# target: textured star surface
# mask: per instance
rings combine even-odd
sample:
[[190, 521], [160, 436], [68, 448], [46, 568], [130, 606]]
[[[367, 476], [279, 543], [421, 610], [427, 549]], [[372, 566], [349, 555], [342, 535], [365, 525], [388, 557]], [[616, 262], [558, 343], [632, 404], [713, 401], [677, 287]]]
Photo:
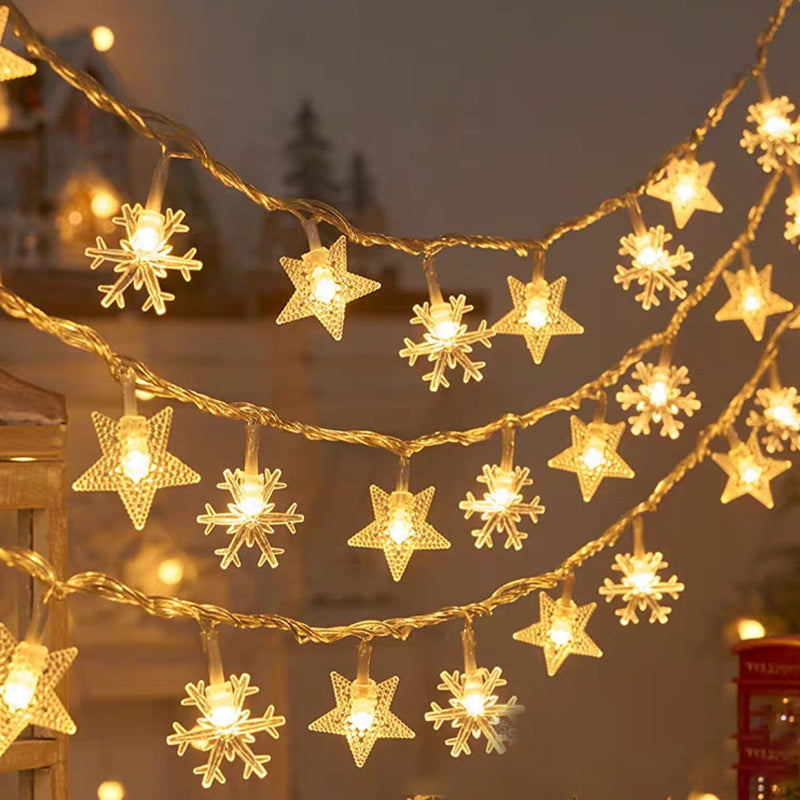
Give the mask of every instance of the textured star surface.
[[222, 771], [224, 761], [232, 762], [238, 757], [243, 763], [243, 777], [248, 778], [253, 774], [262, 779], [268, 774], [265, 765], [272, 758], [268, 755], [256, 755], [250, 747], [255, 741], [255, 733], [265, 732], [274, 739], [279, 739], [278, 728], [286, 723], [285, 717], [274, 714], [274, 705], [268, 706], [263, 717], [252, 717], [250, 710], [244, 708], [246, 698], [259, 692], [258, 687], [249, 685], [250, 677], [246, 672], [239, 676], [231, 675], [230, 679], [236, 716], [229, 725], [219, 726], [212, 719], [212, 709], [207, 696], [204, 681], [186, 684], [187, 697], [181, 700], [181, 705], [197, 707], [201, 715], [192, 728], [187, 729], [178, 722], [173, 723], [174, 733], [167, 737], [167, 744], [177, 746], [178, 755], [182, 756], [190, 746], [209, 756], [206, 764], [193, 768], [193, 774], [201, 776], [203, 788], [210, 788], [215, 781], [224, 784], [226, 779]]
[[243, 484], [245, 473], [240, 469], [223, 471], [224, 480], [216, 487], [229, 491], [233, 502], [227, 504], [227, 511], [216, 512], [211, 504], [206, 504], [206, 514], [197, 516], [197, 522], [205, 525], [205, 535], [209, 534], [218, 526], [226, 527], [226, 533], [232, 538], [227, 547], [215, 550], [215, 554], [221, 556], [220, 566], [225, 570], [232, 562], [237, 568], [241, 566], [239, 552], [243, 546], [250, 548], [257, 546], [260, 551], [258, 566], [268, 563], [273, 569], [278, 566], [277, 556], [283, 554], [285, 550], [273, 546], [269, 536], [275, 532], [275, 526], [284, 525], [293, 535], [296, 531], [296, 525], [304, 521], [303, 515], [295, 513], [297, 503], [292, 503], [285, 512], [275, 511], [275, 503], [270, 501], [274, 491], [286, 488], [286, 484], [279, 481], [282, 473], [279, 469], [272, 471], [266, 469], [262, 475], [257, 476], [261, 494], [261, 507], [254, 513], [248, 513], [247, 504], [243, 502]]
[[[334, 339], [341, 340], [343, 333], [346, 304], [381, 288], [378, 282], [347, 271], [347, 238], [342, 236], [329, 248], [316, 248], [299, 259], [283, 257], [279, 261], [295, 287], [294, 293], [277, 318], [277, 325], [312, 316], [316, 317]], [[335, 293], [329, 303], [315, 298], [312, 272], [320, 265], [329, 270], [336, 287]]]
[[139, 203], [133, 206], [123, 204], [120, 216], [113, 218], [113, 223], [125, 229], [125, 236], [120, 239], [118, 248], [109, 247], [101, 236], [97, 236], [96, 247], [87, 247], [84, 254], [92, 259], [90, 266], [93, 270], [107, 262], [114, 264], [114, 270], [119, 276], [114, 283], [98, 287], [103, 296], [100, 304], [105, 308], [115, 304], [121, 309], [125, 307], [125, 291], [132, 286], [135, 291], [145, 290], [147, 297], [142, 307], [143, 312], [152, 309], [159, 315], [166, 313], [166, 303], [173, 300], [175, 295], [162, 290], [160, 280], [166, 278], [169, 272], [177, 272], [188, 282], [193, 271], [199, 271], [202, 267], [202, 262], [194, 258], [197, 248], [191, 248], [181, 256], [173, 254], [173, 247], [170, 240], [174, 234], [189, 232], [189, 227], [182, 222], [186, 214], [180, 210], [166, 209], [159, 233], [159, 241], [154, 248], [144, 250], [136, 245], [136, 233], [140, 218], [145, 210]]
[[760, 154], [757, 161], [766, 173], [800, 163], [800, 119], [790, 120], [795, 107], [786, 96], [782, 96], [751, 105], [748, 110], [747, 122], [755, 124], [755, 131], [744, 129], [740, 143], [750, 154], [760, 149]]
[[676, 225], [680, 230], [686, 225], [696, 209], [721, 214], [723, 207], [707, 187], [715, 166], [714, 162], [699, 163], [693, 158], [680, 159], [675, 158], [667, 166], [666, 177], [646, 189], [647, 195], [671, 203]]
[[754, 266], [747, 266], [733, 273], [725, 270], [722, 274], [731, 297], [715, 315], [717, 321], [743, 320], [755, 341], [762, 341], [767, 317], [771, 315], [789, 311], [794, 307], [791, 302], [771, 291], [771, 283], [772, 265], [768, 264], [758, 271]]
[[484, 524], [482, 528], [474, 530], [470, 533], [475, 539], [475, 548], [493, 547], [493, 533], [506, 533], [505, 548], [521, 549], [528, 534], [518, 529], [518, 523], [527, 515], [532, 523], [538, 522], [538, 517], [545, 512], [544, 506], [540, 504], [540, 498], [536, 495], [529, 503], [523, 500], [522, 491], [525, 486], [532, 485], [533, 481], [528, 477], [531, 470], [517, 466], [508, 472], [497, 465], [484, 465], [477, 481], [486, 485], [486, 491], [480, 500], [469, 491], [465, 500], [460, 501], [459, 508], [465, 511], [465, 518], [469, 519], [473, 514], [479, 514]]
[[771, 480], [790, 468], [792, 461], [769, 458], [763, 455], [758, 444], [758, 435], [755, 430], [750, 433], [747, 443], [738, 442], [728, 453], [712, 453], [712, 458], [729, 477], [721, 497], [721, 503], [727, 503], [744, 495], [749, 494], [768, 508], [772, 508], [774, 504], [770, 484]]
[[92, 412], [92, 418], [102, 451], [102, 457], [74, 482], [72, 488], [76, 491], [113, 491], [118, 493], [135, 528], [139, 530], [144, 528], [156, 491], [162, 488], [198, 483], [201, 476], [166, 450], [173, 413], [172, 407], [166, 407], [147, 420], [150, 467], [146, 475], [139, 481], [132, 480], [122, 469], [119, 433], [120, 422], [97, 412]]
[[390, 494], [375, 485], [370, 485], [370, 493], [375, 520], [348, 540], [348, 546], [383, 550], [394, 581], [400, 580], [414, 551], [450, 549], [450, 542], [430, 524], [426, 520], [436, 487], [431, 486], [413, 495], [412, 505], [410, 511], [411, 534], [401, 542], [396, 542], [389, 534]]
[[642, 237], [632, 233], [621, 238], [619, 254], [631, 256], [632, 266], [628, 268], [618, 264], [614, 282], [622, 285], [623, 289], [628, 290], [633, 282], [642, 287], [642, 291], [634, 297], [646, 311], [661, 304], [657, 292], [667, 289], [670, 300], [686, 298], [687, 281], [675, 277], [678, 269], [689, 270], [693, 254], [680, 245], [672, 255], [664, 246], [673, 238], [661, 225], [650, 228]]
[[[604, 478], [634, 478], [634, 472], [616, 451], [625, 428], [625, 422], [613, 424], [599, 422], [585, 423], [573, 414], [570, 419], [572, 445], [548, 461], [549, 467], [576, 473], [584, 501], [589, 502]], [[588, 465], [584, 457], [587, 447], [596, 441], [603, 458], [597, 465]]]
[[376, 701], [372, 724], [365, 730], [357, 729], [350, 721], [352, 710], [351, 687], [356, 683], [333, 671], [331, 677], [336, 706], [324, 715], [308, 725], [310, 731], [341, 735], [345, 737], [357, 766], [362, 767], [370, 754], [375, 743], [379, 738], [398, 739], [414, 739], [415, 733], [393, 713], [390, 709], [399, 681], [399, 677], [395, 676], [375, 685]]
[[800, 450], [800, 409], [796, 408], [800, 401], [797, 389], [792, 386], [786, 387], [778, 386], [757, 390], [755, 403], [763, 408], [762, 412], [751, 410], [747, 419], [747, 425], [758, 430], [762, 443], [769, 453], [782, 452], [786, 443], [793, 451]]
[[607, 602], [620, 598], [624, 605], [614, 611], [622, 625], [639, 622], [637, 611], [650, 611], [649, 623], [667, 623], [671, 608], [660, 603], [667, 596], [677, 600], [684, 587], [673, 574], [667, 581], [658, 575], [659, 571], [668, 567], [661, 552], [646, 552], [639, 555], [628, 554], [617, 554], [612, 569], [622, 573], [618, 584], [606, 577], [603, 586], [599, 588], [599, 593], [606, 597]]
[[424, 356], [434, 365], [432, 370], [423, 376], [423, 380], [428, 382], [431, 391], [437, 391], [440, 386], [449, 387], [449, 382], [444, 371], [460, 366], [463, 371], [463, 382], [467, 383], [471, 378], [479, 382], [483, 377], [481, 371], [485, 366], [485, 362], [479, 361], [473, 362], [469, 357], [474, 345], [480, 343], [490, 349], [495, 330], [487, 329], [486, 321], [482, 320], [476, 330], [470, 332], [462, 321], [463, 316], [474, 308], [467, 304], [465, 295], [457, 297], [450, 297], [448, 303], [453, 329], [452, 335], [439, 336], [437, 320], [433, 319], [431, 305], [427, 302], [413, 307], [415, 315], [411, 320], [411, 324], [423, 325], [426, 331], [421, 342], [415, 342], [409, 338], [404, 339], [405, 348], [400, 350], [400, 356], [409, 359], [409, 365], [413, 366], [419, 357]]
[[[561, 309], [567, 278], [563, 276], [549, 284], [542, 279], [541, 284], [523, 283], [512, 276], [508, 276], [508, 285], [514, 309], [492, 326], [497, 333], [523, 336], [533, 359], [536, 364], [541, 364], [552, 336], [583, 334], [584, 328]], [[541, 327], [535, 327], [527, 321], [527, 295], [534, 291], [543, 291], [547, 293], [545, 320]]]
[[[517, 698], [513, 695], [507, 702], [501, 702], [496, 690], [506, 685], [507, 681], [502, 676], [502, 668], [494, 667], [491, 671], [483, 667], [476, 670], [480, 683], [476, 688], [471, 681], [467, 687], [467, 674], [456, 671], [450, 673], [445, 671], [440, 674], [441, 682], [437, 688], [451, 693], [447, 707], [442, 707], [436, 702], [431, 702], [431, 710], [425, 713], [426, 721], [432, 722], [436, 731], [445, 723], [456, 730], [456, 735], [444, 741], [450, 747], [452, 756], [457, 757], [462, 754], [471, 755], [470, 738], [479, 739], [482, 735], [486, 741], [486, 754], [494, 752], [504, 754], [510, 737], [503, 722], [523, 712], [525, 707], [516, 703]], [[477, 691], [481, 699], [480, 705], [481, 713], [477, 714], [471, 712], [472, 703], [469, 697]]]
[[[32, 63], [17, 55], [7, 48], [0, 47], [0, 82], [27, 76], [32, 75], [36, 72], [36, 66]], [[9, 6], [0, 6], [0, 40], [2, 39], [8, 20], [9, 10]]]
[[572, 654], [594, 657], [602, 657], [602, 651], [584, 630], [597, 604], [593, 602], [578, 607], [571, 599], [568, 606], [571, 616], [570, 637], [562, 644], [557, 644], [550, 635], [551, 630], [558, 606], [563, 600], [555, 601], [543, 591], [539, 595], [540, 621], [512, 634], [514, 639], [543, 649], [548, 676], [554, 676], [568, 656]]
[[[13, 710], [6, 705], [0, 693], [0, 754], [1, 756], [28, 725], [36, 725], [64, 734], [75, 734], [76, 726], [56, 693], [56, 688], [77, 655], [77, 649], [73, 647], [62, 650], [48, 652], [43, 670], [30, 703], [23, 709]], [[8, 670], [18, 642], [6, 627], [0, 622], [0, 686], [4, 685], [8, 675]]]

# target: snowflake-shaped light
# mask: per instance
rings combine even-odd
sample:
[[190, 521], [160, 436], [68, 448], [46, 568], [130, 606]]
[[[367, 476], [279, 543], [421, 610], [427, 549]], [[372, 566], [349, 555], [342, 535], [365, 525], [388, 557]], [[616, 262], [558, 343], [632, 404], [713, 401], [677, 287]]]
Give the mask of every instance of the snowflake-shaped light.
[[647, 188], [646, 192], [649, 196], [671, 203], [676, 225], [680, 230], [686, 225], [695, 210], [702, 210], [720, 214], [723, 209], [720, 203], [707, 187], [715, 166], [714, 162], [699, 163], [693, 158], [675, 158], [667, 165], [666, 176], [661, 180]]
[[623, 289], [628, 290], [633, 282], [644, 288], [635, 298], [647, 310], [654, 306], [660, 305], [660, 300], [656, 292], [667, 289], [670, 300], [685, 298], [688, 281], [675, 278], [678, 269], [689, 270], [693, 254], [680, 244], [673, 255], [664, 246], [674, 237], [665, 231], [664, 226], [659, 225], [648, 229], [641, 234], [633, 233], [620, 238], [620, 255], [629, 255], [632, 259], [632, 266], [628, 268], [617, 264], [617, 272], [614, 277], [614, 282], [622, 285]]
[[239, 469], [233, 471], [226, 469], [223, 474], [224, 480], [216, 486], [231, 493], [232, 502], [227, 504], [227, 511], [216, 512], [211, 504], [206, 503], [206, 514], [197, 516], [197, 522], [205, 525], [205, 535], [210, 534], [216, 526], [227, 526], [226, 533], [232, 537], [227, 547], [215, 550], [215, 555], [222, 556], [220, 566], [225, 570], [232, 562], [237, 568], [241, 566], [239, 551], [244, 546], [251, 548], [256, 545], [261, 552], [258, 563], [259, 567], [268, 562], [273, 569], [278, 566], [277, 556], [283, 554], [285, 550], [273, 546], [269, 536], [275, 532], [275, 526], [284, 525], [293, 535], [296, 531], [295, 525], [304, 522], [304, 515], [295, 513], [296, 503], [292, 503], [285, 512], [277, 512], [271, 499], [274, 491], [286, 488], [286, 484], [280, 481], [282, 471], [266, 469], [263, 474], [251, 474]]
[[[27, 61], [10, 50], [6, 48], [0, 47], [0, 82], [28, 76], [36, 73], [36, 66], [31, 62]], [[2, 39], [7, 23], [9, 12], [9, 6], [0, 6], [0, 39]]]
[[797, 388], [792, 386], [784, 387], [779, 385], [757, 390], [755, 403], [763, 408], [763, 412], [751, 410], [747, 419], [747, 425], [759, 431], [762, 442], [769, 453], [783, 452], [785, 442], [794, 451], [800, 450], [800, 410], [796, 407], [800, 402]]
[[194, 258], [197, 248], [191, 248], [182, 256], [174, 255], [170, 240], [174, 234], [188, 232], [189, 228], [183, 222], [185, 215], [184, 211], [168, 209], [164, 214], [137, 204], [132, 207], [128, 204], [123, 204], [120, 216], [112, 218], [114, 223], [125, 228], [125, 236], [119, 240], [119, 248], [108, 247], [102, 237], [97, 237], [96, 247], [86, 247], [85, 255], [92, 258], [91, 269], [95, 269], [107, 262], [114, 264], [114, 272], [120, 274], [115, 283], [98, 287], [103, 296], [101, 304], [104, 308], [116, 304], [121, 309], [125, 307], [124, 292], [131, 286], [137, 291], [145, 289], [148, 297], [141, 308], [146, 311], [152, 308], [159, 315], [166, 313], [166, 302], [174, 300], [175, 296], [162, 290], [159, 281], [167, 277], [169, 271], [176, 271], [188, 282], [191, 278], [191, 272], [202, 269], [202, 262]]
[[800, 119], [790, 120], [795, 107], [785, 95], [760, 102], [749, 107], [747, 121], [756, 124], [756, 131], [744, 130], [740, 144], [752, 155], [758, 148], [762, 151], [757, 160], [765, 172], [782, 169], [793, 164], [800, 163]]
[[684, 413], [690, 418], [701, 406], [701, 402], [697, 399], [694, 390], [683, 396], [681, 387], [689, 384], [688, 369], [682, 366], [638, 362], [633, 369], [632, 379], [640, 384], [636, 390], [625, 384], [615, 397], [625, 411], [633, 407], [637, 413], [629, 417], [629, 424], [634, 435], [650, 433], [650, 423], [661, 424], [661, 435], [676, 439], [684, 426], [684, 422], [676, 418], [679, 413]]
[[6, 627], [0, 622], [0, 757], [28, 725], [42, 726], [59, 733], [73, 735], [76, 730], [76, 726], [56, 693], [56, 687], [78, 653], [74, 647], [52, 652], [39, 642], [26, 640], [18, 642]]
[[800, 240], [800, 190], [792, 193], [786, 200], [786, 209], [789, 220], [786, 222], [784, 235], [787, 241], [793, 242], [797, 239]]
[[435, 365], [432, 371], [423, 376], [423, 380], [429, 383], [430, 391], [437, 391], [440, 385], [446, 388], [450, 385], [445, 373], [446, 369], [461, 366], [463, 370], [463, 380], [465, 384], [471, 378], [479, 382], [483, 377], [481, 370], [486, 364], [481, 361], [473, 362], [467, 355], [472, 352], [474, 344], [479, 343], [490, 349], [495, 330], [487, 329], [486, 321], [482, 320], [478, 328], [470, 332], [462, 321], [463, 315], [474, 309], [466, 303], [466, 296], [460, 295], [440, 303], [424, 303], [413, 307], [415, 314], [410, 324], [422, 324], [426, 330], [422, 342], [417, 343], [409, 338], [404, 339], [405, 346], [399, 353], [401, 357], [409, 359], [409, 365], [413, 366], [419, 356], [427, 356], [427, 360]]
[[149, 419], [139, 415], [125, 414], [117, 421], [97, 412], [91, 414], [103, 455], [72, 484], [74, 491], [114, 491], [118, 493], [135, 528], [139, 530], [144, 528], [156, 491], [161, 488], [198, 483], [201, 476], [166, 450], [173, 413], [172, 407], [166, 407]]
[[255, 741], [254, 733], [265, 732], [275, 739], [279, 738], [278, 728], [286, 723], [285, 717], [274, 714], [274, 705], [269, 705], [262, 717], [252, 717], [250, 710], [243, 708], [246, 698], [259, 692], [259, 687], [250, 686], [250, 675], [244, 672], [241, 676], [231, 675], [228, 681], [207, 686], [203, 680], [187, 684], [185, 689], [188, 696], [181, 701], [181, 705], [197, 707], [201, 715], [192, 728], [187, 729], [177, 722], [173, 723], [174, 733], [167, 737], [167, 744], [177, 746], [179, 756], [183, 755], [189, 746], [209, 755], [206, 764], [193, 768], [193, 774], [202, 776], [203, 788], [210, 788], [216, 780], [222, 785], [227, 781], [222, 771], [223, 761], [233, 762], [237, 757], [244, 763], [243, 776], [246, 780], [253, 774], [262, 779], [268, 774], [264, 765], [272, 758], [268, 755], [256, 755], [250, 747]]

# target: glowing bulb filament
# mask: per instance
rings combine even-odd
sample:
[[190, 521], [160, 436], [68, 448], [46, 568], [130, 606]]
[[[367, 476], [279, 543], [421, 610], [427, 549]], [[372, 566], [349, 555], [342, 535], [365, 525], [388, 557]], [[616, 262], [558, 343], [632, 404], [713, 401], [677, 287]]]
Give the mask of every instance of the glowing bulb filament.
[[465, 676], [464, 691], [461, 701], [462, 706], [471, 717], [480, 717], [484, 714], [486, 706], [486, 697], [483, 688], [483, 682], [479, 673], [477, 671], [469, 673]]
[[5, 703], [12, 713], [26, 709], [32, 701], [47, 658], [47, 648], [42, 645], [23, 641], [16, 646], [11, 659], [6, 680], [2, 688], [2, 697]]
[[605, 450], [605, 442], [600, 436], [590, 436], [582, 454], [582, 459], [586, 467], [592, 470], [597, 469], [606, 463]]
[[364, 683], [354, 682], [351, 687], [351, 704], [348, 722], [359, 734], [364, 734], [371, 728], [375, 721], [375, 715], [377, 700], [377, 687], [374, 681], [370, 680]]
[[512, 489], [513, 474], [509, 472], [499, 472], [492, 492], [486, 495], [486, 499], [493, 504], [498, 511], [502, 511], [508, 508], [514, 501], [516, 496]]
[[448, 303], [434, 303], [431, 307], [431, 318], [434, 324], [433, 331], [435, 337], [444, 343], [451, 343], [457, 335], [460, 327], [453, 318], [451, 307]]
[[662, 407], [666, 405], [669, 397], [669, 392], [667, 384], [662, 380], [655, 380], [650, 386], [650, 400], [652, 405], [656, 407]]
[[238, 510], [243, 514], [250, 517], [256, 517], [265, 509], [264, 498], [264, 480], [263, 475], [243, 473], [240, 486], [241, 494], [241, 498], [237, 504]]
[[758, 483], [761, 477], [762, 472], [762, 468], [748, 459], [743, 459], [740, 463], [740, 473], [741, 479], [744, 483], [752, 486]]
[[775, 114], [770, 114], [764, 121], [761, 127], [763, 132], [769, 136], [775, 138], [784, 136], [791, 131], [791, 122], [786, 116]]
[[765, 409], [765, 415], [782, 426], [794, 430], [800, 429], [800, 422], [796, 411], [791, 405], [779, 404], [780, 405], [771, 406]]
[[239, 717], [239, 712], [235, 705], [231, 683], [227, 681], [223, 683], [209, 685], [206, 689], [206, 695], [210, 708], [207, 718], [214, 725], [219, 728], [226, 728], [236, 723]]
[[151, 458], [149, 448], [147, 419], [139, 415], [124, 415], [120, 421], [119, 429], [120, 451], [120, 464], [123, 472], [133, 483], [138, 483], [148, 475], [151, 467]]
[[755, 288], [749, 288], [743, 293], [742, 302], [743, 309], [747, 313], [752, 313], [757, 312], [761, 307], [763, 303], [760, 291]]
[[680, 203], [684, 204], [694, 199], [697, 194], [697, 191], [695, 181], [690, 178], [686, 178], [679, 181], [675, 187], [674, 192], [675, 200]]
[[410, 514], [413, 501], [413, 494], [403, 491], [393, 491], [390, 498], [387, 532], [388, 536], [399, 546], [414, 534]]
[[544, 280], [527, 285], [526, 291], [526, 301], [524, 321], [533, 328], [538, 331], [545, 327], [549, 321], [549, 315], [550, 289], [548, 284]]
[[654, 247], [650, 245], [647, 245], [640, 250], [636, 256], [636, 260], [644, 267], [654, 267], [661, 258], [663, 254], [663, 250]]
[[314, 269], [311, 276], [311, 280], [314, 298], [321, 303], [328, 304], [334, 299], [339, 289], [338, 285], [333, 278], [333, 274], [327, 266], [321, 266]]
[[137, 256], [144, 259], [152, 257], [160, 247], [163, 239], [163, 228], [166, 220], [160, 212], [144, 209], [139, 215], [136, 229], [130, 239], [130, 244]]
[[637, 594], [648, 595], [652, 594], [652, 588], [657, 579], [655, 574], [651, 570], [643, 569], [640, 564], [627, 577], [631, 585], [635, 590]]

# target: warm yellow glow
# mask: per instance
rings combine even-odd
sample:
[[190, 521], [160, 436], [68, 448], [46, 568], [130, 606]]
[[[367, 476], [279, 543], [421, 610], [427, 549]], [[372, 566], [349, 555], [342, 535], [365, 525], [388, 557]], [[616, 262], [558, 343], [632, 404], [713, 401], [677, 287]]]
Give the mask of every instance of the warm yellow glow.
[[766, 408], [764, 414], [781, 425], [796, 430], [799, 426], [798, 414], [796, 409], [792, 405], [780, 404]]
[[102, 782], [98, 787], [97, 794], [98, 800], [123, 800], [125, 796], [125, 790], [124, 786], [121, 782], [114, 780], [108, 780]]
[[548, 314], [549, 292], [545, 286], [545, 293], [531, 293], [526, 302], [525, 322], [537, 331], [545, 327], [548, 322]]
[[736, 626], [736, 631], [740, 640], [747, 640], [764, 638], [766, 634], [765, 626], [756, 619], [748, 618], [742, 618], [737, 621]]
[[598, 437], [590, 437], [586, 445], [582, 454], [582, 459], [584, 464], [588, 469], [593, 470], [598, 468], [605, 464], [606, 460], [604, 453], [604, 441]]
[[649, 245], [642, 248], [636, 256], [636, 260], [643, 266], [650, 267], [656, 264], [662, 256], [663, 252], [662, 250]]
[[747, 459], [743, 459], [740, 463], [740, 470], [741, 478], [744, 483], [752, 486], [759, 482], [762, 472], [762, 468]]
[[223, 683], [209, 685], [206, 690], [206, 696], [210, 706], [208, 717], [213, 724], [221, 728], [227, 728], [237, 722], [240, 713], [235, 703], [231, 683], [227, 681]]
[[119, 201], [114, 194], [104, 188], [93, 192], [90, 203], [92, 213], [97, 217], [103, 219], [107, 219], [114, 215], [118, 210], [120, 206]]
[[687, 203], [696, 197], [697, 193], [696, 182], [692, 179], [687, 177], [679, 181], [674, 188], [674, 195], [676, 201], [683, 204]]
[[24, 641], [17, 646], [11, 659], [6, 679], [2, 688], [2, 697], [6, 705], [14, 712], [26, 709], [35, 695], [36, 689], [46, 663], [48, 650], [42, 645]]
[[125, 415], [120, 421], [119, 433], [120, 447], [120, 465], [123, 472], [133, 483], [139, 483], [149, 474], [152, 462], [148, 440], [148, 429], [146, 417], [136, 415]]
[[410, 515], [410, 506], [413, 501], [413, 496], [407, 492], [394, 491], [391, 496], [387, 528], [388, 536], [399, 546], [415, 533], [414, 532]]
[[706, 792], [690, 792], [687, 800], [719, 800], [718, 796], [712, 793]]
[[653, 589], [653, 585], [658, 579], [656, 575], [651, 571], [645, 570], [631, 572], [627, 577], [630, 583], [639, 594], [650, 594]]
[[769, 136], [774, 137], [782, 136], [790, 132], [792, 127], [791, 121], [785, 116], [778, 114], [769, 114], [761, 125], [761, 130]]
[[83, 215], [78, 210], [73, 210], [69, 212], [67, 219], [70, 225], [75, 226], [80, 225], [83, 220]]
[[185, 569], [183, 559], [176, 557], [173, 557], [162, 560], [157, 567], [157, 578], [165, 585], [174, 587], [181, 583], [184, 577]]
[[[113, 32], [109, 27], [101, 25], [93, 28], [91, 34], [93, 45], [98, 52], [106, 52], [111, 49], [115, 41], [115, 36]], [[113, 800], [111, 797], [109, 800]]]
[[134, 231], [130, 238], [130, 243], [137, 255], [144, 258], [151, 257], [159, 248], [162, 242], [164, 221], [164, 217], [158, 212], [143, 210], [140, 214]]
[[658, 407], [666, 405], [669, 397], [669, 390], [666, 382], [662, 380], [657, 380], [650, 385], [650, 401], [654, 406]]
[[570, 620], [564, 617], [556, 616], [553, 621], [549, 631], [549, 636], [553, 643], [560, 647], [566, 645], [572, 638], [572, 626]]
[[265, 485], [263, 476], [259, 474], [252, 475], [247, 473], [242, 473], [240, 484], [241, 498], [236, 504], [237, 509], [243, 514], [248, 517], [256, 517], [263, 511], [265, 506], [264, 499], [264, 491]]
[[753, 313], [757, 311], [761, 308], [763, 302], [759, 290], [752, 288], [744, 291], [742, 298], [742, 307], [746, 313]]
[[485, 710], [485, 698], [482, 692], [478, 691], [476, 692], [470, 692], [463, 697], [461, 702], [466, 711], [473, 717], [478, 717], [482, 716]]
[[331, 303], [337, 294], [339, 287], [333, 278], [333, 274], [329, 268], [325, 266], [321, 266], [314, 269], [311, 276], [311, 281], [313, 289], [313, 296], [318, 301], [327, 304]]
[[354, 682], [351, 687], [351, 712], [348, 719], [349, 724], [359, 733], [363, 734], [371, 728], [375, 721], [377, 693], [377, 684], [371, 680], [366, 683]]
[[446, 319], [437, 323], [434, 329], [434, 333], [437, 338], [444, 342], [452, 341], [458, 332], [459, 326], [451, 319]]
[[10, 461], [17, 462], [32, 462], [36, 460], [35, 457], [29, 456], [14, 456], [9, 459]]

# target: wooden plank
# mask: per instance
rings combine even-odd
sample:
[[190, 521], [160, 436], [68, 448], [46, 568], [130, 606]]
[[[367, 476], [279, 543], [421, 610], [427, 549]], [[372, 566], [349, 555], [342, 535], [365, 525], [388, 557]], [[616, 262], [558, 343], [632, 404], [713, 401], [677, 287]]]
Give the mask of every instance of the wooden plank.
[[32, 462], [28, 463], [0, 462], [0, 508], [31, 509], [44, 509], [57, 502], [52, 493], [59, 490], [62, 485], [63, 464], [56, 462]]
[[13, 742], [0, 759], [0, 773], [22, 771], [53, 767], [59, 761], [59, 742], [54, 739], [29, 739]]
[[15, 459], [30, 458], [39, 461], [63, 461], [66, 438], [66, 426], [62, 425], [42, 426], [0, 426], [0, 461], [10, 461]]

